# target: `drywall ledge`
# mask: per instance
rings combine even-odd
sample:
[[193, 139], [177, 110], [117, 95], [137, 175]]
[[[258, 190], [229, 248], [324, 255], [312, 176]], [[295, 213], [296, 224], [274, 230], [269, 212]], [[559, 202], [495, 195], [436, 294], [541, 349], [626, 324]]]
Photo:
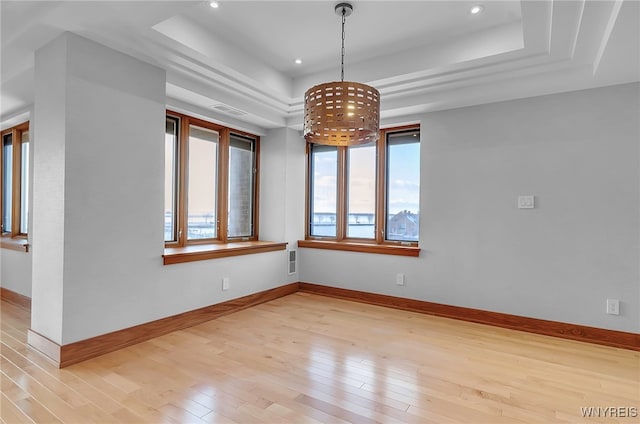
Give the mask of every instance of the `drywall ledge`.
[[287, 242], [253, 241], [248, 241], [244, 242], [239, 242], [219, 244], [212, 244], [192, 245], [184, 247], [173, 247], [165, 248], [165, 252], [163, 256], [163, 261], [164, 265], [204, 260], [227, 257], [268, 252], [286, 249]]
[[330, 250], [336, 250], [356, 252], [393, 255], [413, 257], [418, 257], [420, 254], [420, 248], [416, 246], [407, 246], [387, 244], [358, 243], [354, 242], [316, 240], [298, 240], [298, 248], [310, 248]]

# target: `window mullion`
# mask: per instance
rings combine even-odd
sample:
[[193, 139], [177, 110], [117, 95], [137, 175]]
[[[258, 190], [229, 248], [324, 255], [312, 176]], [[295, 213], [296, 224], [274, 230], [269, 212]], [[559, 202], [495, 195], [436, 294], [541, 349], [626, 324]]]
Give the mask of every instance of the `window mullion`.
[[345, 239], [348, 219], [347, 214], [348, 197], [347, 188], [347, 146], [341, 146], [337, 149], [338, 156], [337, 160], [338, 164], [337, 179], [337, 206], [336, 229], [336, 235], [337, 241], [341, 241]]
[[224, 243], [228, 243], [228, 196], [229, 174], [229, 160], [230, 132], [225, 129], [220, 131], [219, 149], [218, 156], [218, 184], [217, 193], [218, 197], [217, 202], [218, 206], [217, 215], [217, 225], [218, 239]]
[[305, 219], [306, 223], [305, 228], [305, 238], [310, 238], [312, 233], [312, 212], [313, 208], [311, 203], [312, 201], [312, 186], [311, 186], [313, 170], [312, 162], [311, 145], [310, 143], [305, 143], [306, 164], [305, 187], [306, 187], [305, 194]]
[[376, 212], [375, 223], [376, 227], [375, 236], [377, 244], [382, 244], [384, 241], [385, 222], [385, 209], [386, 199], [385, 190], [387, 177], [386, 172], [386, 131], [380, 131], [379, 138], [377, 142], [377, 156], [376, 183], [377, 187], [376, 196]]
[[252, 239], [258, 240], [259, 222], [258, 218], [259, 214], [259, 194], [260, 186], [259, 175], [260, 165], [259, 161], [260, 155], [260, 137], [256, 137], [254, 146], [253, 177], [254, 190], [253, 195], [253, 211], [251, 224], [252, 228]]
[[22, 154], [21, 149], [21, 131], [14, 129], [12, 131], [13, 142], [12, 169], [12, 208], [11, 212], [12, 216], [12, 222], [11, 235], [14, 236], [20, 234], [20, 208], [21, 178], [20, 172], [21, 170], [21, 158]]
[[187, 206], [188, 160], [189, 119], [180, 118], [180, 124], [178, 138], [178, 175], [177, 192], [178, 202], [176, 223], [178, 230], [177, 239], [179, 246], [185, 246], [187, 239]]

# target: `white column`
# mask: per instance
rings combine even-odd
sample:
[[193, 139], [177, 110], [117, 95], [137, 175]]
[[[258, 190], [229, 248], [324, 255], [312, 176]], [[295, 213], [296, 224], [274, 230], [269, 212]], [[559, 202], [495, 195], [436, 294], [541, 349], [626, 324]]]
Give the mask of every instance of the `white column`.
[[32, 238], [33, 253], [32, 330], [61, 345], [102, 334], [100, 320], [119, 320], [124, 314], [117, 305], [132, 294], [141, 298], [141, 290], [136, 291], [136, 270], [160, 265], [162, 252], [165, 90], [166, 78], [164, 70], [71, 33], [65, 33], [36, 52], [35, 65], [34, 158]]

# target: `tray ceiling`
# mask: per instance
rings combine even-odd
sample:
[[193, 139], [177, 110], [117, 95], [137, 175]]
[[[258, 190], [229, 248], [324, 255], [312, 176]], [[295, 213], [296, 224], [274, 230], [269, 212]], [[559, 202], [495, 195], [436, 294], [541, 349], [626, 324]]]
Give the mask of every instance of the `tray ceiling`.
[[[260, 133], [269, 128], [282, 127], [302, 128], [303, 91], [317, 83], [339, 79], [340, 53], [340, 19], [333, 12], [334, 1], [257, 1], [225, 0], [215, 10], [205, 1], [123, 1], [1, 2], [2, 42], [1, 112], [5, 120], [24, 112], [33, 102], [33, 53], [64, 31], [70, 31], [167, 69], [167, 106], [238, 127]], [[347, 18], [345, 79], [366, 83], [380, 89], [383, 126], [407, 122], [424, 112], [640, 80], [640, 3], [631, 0], [591, 1], [572, 0], [498, 1], [354, 1], [354, 14]], [[473, 16], [468, 10], [478, 3], [485, 7], [482, 13]]]

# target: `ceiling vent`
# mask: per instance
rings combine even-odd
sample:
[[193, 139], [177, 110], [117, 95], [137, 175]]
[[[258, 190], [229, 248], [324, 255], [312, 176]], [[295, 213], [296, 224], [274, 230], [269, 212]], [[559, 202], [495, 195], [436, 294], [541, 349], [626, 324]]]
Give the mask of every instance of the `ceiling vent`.
[[219, 103], [220, 104], [216, 104], [209, 106], [213, 109], [219, 112], [221, 112], [227, 114], [236, 116], [240, 116], [247, 115], [248, 113], [239, 109], [230, 106], [225, 104]]

